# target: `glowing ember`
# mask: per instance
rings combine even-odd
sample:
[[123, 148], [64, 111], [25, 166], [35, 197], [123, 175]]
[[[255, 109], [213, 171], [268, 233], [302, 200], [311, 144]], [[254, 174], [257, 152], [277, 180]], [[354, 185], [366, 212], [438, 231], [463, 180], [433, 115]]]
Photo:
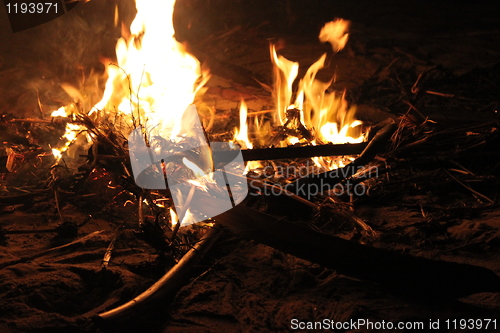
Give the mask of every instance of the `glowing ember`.
[[61, 154], [60, 150], [53, 148], [52, 149], [52, 153], [55, 158], [58, 159], [62, 158], [62, 154]]
[[[52, 153], [54, 157], [58, 160], [62, 158], [62, 153], [67, 152], [68, 156], [74, 158], [75, 156], [76, 149], [78, 146], [83, 147], [87, 149], [92, 141], [92, 136], [87, 130], [85, 126], [70, 122], [68, 122], [65, 129], [65, 133], [62, 138], [66, 140], [61, 148], [52, 148]], [[64, 118], [70, 117], [72, 114], [65, 109], [71, 109], [75, 105], [71, 105], [67, 107], [62, 107], [52, 113], [51, 116], [55, 118], [59, 117]], [[76, 144], [74, 149], [69, 150], [75, 142]]]

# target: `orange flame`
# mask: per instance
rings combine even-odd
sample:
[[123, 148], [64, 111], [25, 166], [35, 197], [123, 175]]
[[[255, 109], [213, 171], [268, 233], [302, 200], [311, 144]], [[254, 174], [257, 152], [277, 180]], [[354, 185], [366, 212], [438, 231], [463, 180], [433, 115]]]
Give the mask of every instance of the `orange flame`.
[[320, 32], [319, 39], [322, 43], [329, 42], [332, 47], [334, 52], [338, 52], [344, 48], [346, 44], [348, 39], [348, 35], [347, 31], [349, 26], [349, 22], [341, 19], [337, 19], [326, 24], [325, 25]]
[[[274, 124], [281, 125], [285, 124], [287, 110], [296, 109], [300, 110], [300, 121], [303, 126], [314, 133], [315, 140], [311, 144], [328, 143], [338, 144], [363, 142], [365, 138], [362, 132], [362, 123], [355, 118], [356, 106], [349, 106], [345, 98], [345, 94], [332, 93], [326, 92], [332, 82], [323, 82], [315, 78], [317, 74], [325, 66], [326, 53], [310, 66], [303, 78], [299, 82], [298, 89], [295, 93], [295, 100], [291, 101], [294, 95], [293, 84], [298, 74], [299, 64], [289, 60], [278, 54], [274, 45], [270, 45], [270, 50], [274, 71], [274, 95], [276, 110], [274, 117]], [[348, 39], [347, 30], [350, 22], [340, 19], [325, 24], [319, 35], [320, 41], [331, 43], [334, 52], [338, 52], [345, 46]], [[236, 131], [235, 138], [241, 145], [251, 148], [252, 144], [248, 138], [247, 109], [243, 106], [240, 111], [240, 129]], [[256, 117], [255, 122], [256, 137], [267, 136], [269, 126], [263, 126]], [[282, 144], [294, 144], [300, 142], [299, 138], [289, 137]]]
[[127, 38], [121, 38], [116, 45], [116, 50], [118, 66], [108, 66], [108, 79], [102, 100], [96, 104], [95, 109], [100, 110], [112, 107], [118, 107], [118, 111], [129, 116], [135, 126], [140, 124], [144, 126], [157, 126], [161, 129], [159, 134], [172, 138], [182, 131], [182, 123], [181, 118], [185, 109], [193, 102], [196, 95], [208, 79], [208, 73], [202, 73], [199, 61], [188, 53], [183, 45], [175, 40], [172, 19], [175, 0], [165, 1], [158, 1], [136, 0], [137, 14], [130, 28], [131, 35]]
[[248, 126], [247, 119], [248, 109], [246, 103], [242, 100], [241, 102], [239, 115], [240, 117], [240, 124], [239, 129], [235, 128], [234, 140], [236, 140], [241, 145], [243, 149], [252, 149], [254, 145], [250, 142], [248, 134]]
[[[316, 79], [317, 72], [325, 67], [326, 53], [321, 58], [316, 61], [307, 71], [304, 77], [300, 82], [295, 103], [288, 107], [299, 108], [302, 112], [302, 120], [305, 127], [311, 130], [314, 129], [316, 138], [321, 142], [329, 142], [337, 144], [363, 142], [364, 138], [360, 131], [353, 130], [362, 124], [354, 118], [356, 108], [353, 106], [349, 107], [344, 95], [338, 96], [335, 92], [329, 93], [327, 91], [332, 82], [323, 82]], [[319, 37], [322, 42], [329, 42], [332, 46], [336, 53], [345, 46], [348, 36], [347, 32], [348, 22], [341, 19], [339, 19], [326, 24], [321, 31]], [[287, 96], [292, 96], [290, 81], [287, 85]], [[281, 69], [281, 65], [275, 62], [275, 66]], [[271, 52], [276, 52], [273, 46], [271, 46]], [[280, 58], [275, 55], [273, 59]]]
[[[197, 93], [201, 92], [209, 76], [207, 72], [202, 72], [199, 61], [185, 51], [185, 47], [174, 38], [173, 15], [175, 0], [159, 1], [136, 0], [137, 14], [130, 28], [130, 34], [119, 39], [116, 46], [117, 63], [105, 66], [108, 77], [102, 98], [87, 115], [102, 119], [107, 117], [114, 118], [118, 115], [120, 121], [115, 121], [116, 128], [127, 136], [132, 129], [140, 125], [145, 129], [154, 126], [157, 134], [165, 138], [174, 139], [178, 134], [189, 130], [187, 125], [183, 126], [182, 117], [185, 109], [192, 104]], [[53, 114], [53, 117], [67, 116], [73, 112], [64, 107]], [[67, 127], [65, 136], [68, 140], [73, 139], [69, 133], [75, 130]], [[58, 156], [67, 149], [71, 141], [65, 147], [58, 149]], [[119, 18], [115, 12], [115, 24]]]
[[286, 111], [289, 107], [293, 92], [292, 85], [298, 74], [299, 64], [291, 61], [277, 54], [275, 46], [271, 44], [271, 57], [274, 67], [274, 76], [275, 82], [274, 82], [276, 110], [275, 117], [275, 122], [278, 124], [283, 125], [285, 117]]

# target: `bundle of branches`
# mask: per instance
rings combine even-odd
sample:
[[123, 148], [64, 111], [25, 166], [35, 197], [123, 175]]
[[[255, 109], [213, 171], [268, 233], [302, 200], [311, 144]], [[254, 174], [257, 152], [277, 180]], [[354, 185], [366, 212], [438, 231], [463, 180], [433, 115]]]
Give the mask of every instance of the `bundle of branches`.
[[[403, 193], [417, 192], [424, 193], [432, 191], [436, 197], [439, 197], [443, 208], [454, 204], [458, 200], [463, 200], [461, 204], [462, 208], [473, 209], [483, 209], [491, 207], [496, 204], [497, 189], [500, 182], [498, 178], [499, 174], [498, 161], [500, 156], [497, 148], [500, 141], [500, 130], [498, 121], [492, 121], [463, 125], [448, 125], [444, 122], [437, 123], [429, 120], [418, 125], [411, 122], [405, 115], [393, 139], [391, 150], [385, 155], [385, 159], [382, 165], [391, 165], [390, 180], [380, 184], [379, 195], [388, 198], [399, 196]], [[462, 196], [469, 193], [468, 201]], [[458, 198], [452, 198], [451, 194], [457, 194]]]
[[[68, 205], [93, 218], [103, 218], [121, 227], [135, 220], [136, 235], [145, 241], [163, 257], [168, 254], [170, 262], [175, 262], [192, 247], [205, 231], [203, 226], [192, 228], [181, 234], [177, 234], [179, 224], [175, 227], [167, 208], [171, 206], [171, 200], [165, 198], [165, 193], [161, 194], [144, 190], [135, 184], [128, 159], [128, 149], [126, 140], [111, 121], [79, 113], [66, 118], [54, 118], [50, 121], [36, 119], [15, 119], [4, 115], [4, 145], [6, 152], [0, 205], [4, 210], [11, 211], [20, 205], [28, 209], [34, 205], [51, 205], [51, 210], [59, 217], [60, 227], [48, 229], [30, 230], [30, 233], [52, 232], [60, 236], [64, 234], [74, 239], [79, 231], [89, 220], [74, 224], [71, 232], [61, 227], [67, 225], [70, 218], [65, 215], [63, 208]], [[65, 142], [60, 139], [64, 134], [68, 123], [77, 129], [75, 142]], [[103, 260], [103, 267], [108, 266], [116, 239], [121, 234], [117, 231], [113, 237]], [[61, 159], [54, 156], [51, 147], [70, 147]], [[123, 211], [120, 207], [129, 202], [136, 207], [136, 213], [130, 216], [130, 210]], [[2, 232], [6, 241], [5, 235], [25, 233], [25, 231], [11, 228]], [[92, 138], [92, 145], [78, 143], [79, 136], [87, 136]]]

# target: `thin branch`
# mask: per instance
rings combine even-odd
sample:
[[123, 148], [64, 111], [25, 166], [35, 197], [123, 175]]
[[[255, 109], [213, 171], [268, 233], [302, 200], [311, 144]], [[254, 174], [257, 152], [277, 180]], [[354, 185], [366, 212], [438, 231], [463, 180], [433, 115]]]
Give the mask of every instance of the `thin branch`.
[[122, 225], [118, 227], [113, 235], [113, 237], [107, 249], [103, 258], [102, 265], [101, 264], [102, 269], [106, 269], [111, 259], [112, 253], [114, 250], [116, 242], [120, 235], [124, 227], [124, 223]]
[[473, 189], [469, 186], [465, 184], [451, 174], [448, 170], [444, 169], [445, 172], [454, 180], [459, 184], [477, 196], [478, 196], [489, 202], [493, 205], [495, 203], [494, 200], [493, 200], [482, 194]]
[[86, 242], [88, 240], [104, 232], [104, 230], [96, 231], [81, 238], [66, 244], [56, 247], [45, 250], [34, 255], [25, 257], [16, 260], [5, 262], [7, 263], [0, 264], [0, 269], [2, 269], [20, 263], [31, 261], [33, 260], [60, 250], [65, 249], [74, 245]]

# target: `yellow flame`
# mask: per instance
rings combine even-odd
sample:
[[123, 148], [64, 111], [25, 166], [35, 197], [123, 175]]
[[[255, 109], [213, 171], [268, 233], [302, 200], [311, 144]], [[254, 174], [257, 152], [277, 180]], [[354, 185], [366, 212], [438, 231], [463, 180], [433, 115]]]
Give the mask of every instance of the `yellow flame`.
[[[52, 148], [52, 153], [56, 160], [60, 160], [63, 156], [62, 154], [68, 151], [69, 147], [75, 142], [79, 142], [81, 146], [86, 146], [92, 141], [92, 137], [88, 132], [86, 126], [69, 122], [65, 126], [65, 132], [62, 137], [65, 141], [62, 147], [58, 148]], [[51, 116], [54, 118], [62, 117], [63, 118], [69, 117], [71, 116], [67, 110], [70, 109], [75, 105], [70, 105], [65, 107], [61, 107], [57, 110], [52, 112]]]
[[235, 140], [241, 145], [243, 149], [252, 149], [254, 145], [250, 142], [248, 134], [248, 124], [247, 120], [248, 110], [247, 106], [244, 100], [241, 101], [239, 116], [240, 118], [239, 129], [235, 128], [234, 140]]
[[114, 26], [117, 27], [119, 23], [119, 18], [118, 5], [115, 5], [114, 20]]
[[[115, 119], [119, 117], [120, 121], [114, 121], [116, 129], [127, 136], [132, 129], [140, 125], [146, 128], [155, 128], [155, 134], [166, 139], [191, 130], [189, 121], [184, 125], [182, 119], [184, 111], [194, 100], [197, 93], [202, 91], [202, 87], [208, 79], [208, 72], [202, 72], [199, 61], [185, 51], [185, 46], [174, 39], [173, 14], [175, 0], [158, 1], [144, 0], [136, 0], [137, 14], [130, 27], [130, 33], [126, 32], [116, 45], [117, 64], [106, 64], [107, 80], [102, 98], [88, 114], [96, 119]], [[68, 125], [64, 137], [71, 143], [83, 129]], [[67, 107], [55, 111], [54, 116], [64, 117], [70, 114]], [[119, 18], [117, 9], [115, 10], [115, 24]], [[67, 149], [69, 144], [64, 148], [58, 149], [59, 153]]]
[[319, 39], [322, 43], [328, 42], [331, 44], [334, 52], [338, 52], [344, 48], [347, 42], [348, 38], [348, 33], [347, 33], [349, 26], [349, 22], [341, 19], [337, 19], [333, 21], [325, 24], [325, 25], [320, 32]]
[[292, 85], [298, 74], [299, 65], [297, 62], [293, 62], [277, 54], [275, 46], [271, 44], [271, 58], [274, 65], [275, 93], [275, 100], [277, 113], [275, 115], [275, 122], [282, 125], [284, 122], [286, 111], [289, 107], [293, 92]]
[[197, 165], [188, 159], [184, 157], [182, 159], [183, 164], [191, 170], [194, 174], [196, 178], [206, 177], [206, 173]]
[[57, 110], [52, 112], [51, 117], [67, 117], [67, 115], [65, 107], [61, 107]]
[[186, 52], [184, 45], [175, 40], [172, 19], [175, 0], [164, 1], [136, 0], [137, 14], [130, 28], [130, 36], [119, 39], [116, 48], [118, 66], [111, 65], [107, 67], [108, 78], [102, 100], [95, 105], [95, 110], [112, 109], [117, 106], [119, 112], [128, 116], [134, 125], [153, 126], [159, 130], [158, 134], [166, 138], [172, 137], [178, 134], [182, 128], [181, 118], [185, 109], [193, 102], [196, 94], [208, 79], [208, 73], [202, 73], [199, 61]]
[[52, 153], [55, 158], [58, 159], [62, 158], [62, 154], [61, 151], [55, 148], [52, 148]]
[[271, 122], [266, 120], [262, 117], [255, 116], [254, 118], [254, 122], [253, 126], [255, 130], [255, 131], [258, 135], [255, 138], [259, 146], [264, 146], [267, 142], [271, 135]]
[[[345, 93], [327, 92], [333, 80], [324, 83], [316, 78], [319, 71], [325, 67], [327, 54], [322, 55], [318, 60], [309, 67], [306, 73], [299, 83], [297, 91], [293, 91], [293, 84], [298, 74], [299, 64], [289, 60], [278, 54], [275, 46], [270, 44], [270, 52], [274, 70], [274, 97], [276, 110], [274, 114], [274, 126], [284, 125], [287, 118], [287, 111], [294, 109], [298, 110], [298, 122], [312, 133], [315, 139], [311, 141], [290, 136], [277, 144], [284, 146], [307, 142], [314, 145], [319, 144], [331, 143], [338, 144], [363, 142], [365, 138], [362, 129], [362, 122], [355, 118], [356, 107], [348, 104], [345, 98]], [[340, 19], [325, 24], [318, 38], [323, 42], [330, 42], [335, 53], [339, 51], [345, 46], [348, 39], [347, 30], [350, 22]], [[234, 141], [238, 142], [244, 149], [250, 149], [254, 147], [254, 143], [250, 141], [249, 134], [248, 110], [245, 102], [242, 101], [239, 114], [239, 128], [235, 128]], [[265, 145], [270, 136], [272, 124], [254, 115], [253, 130], [253, 139], [260, 146]], [[345, 165], [342, 160], [322, 157], [317, 157], [312, 159], [318, 167], [330, 169]], [[246, 171], [258, 168], [262, 165], [258, 162], [248, 162]]]
[[[234, 133], [234, 137], [233, 141], [235, 141], [244, 149], [253, 149], [254, 146], [249, 137], [248, 110], [246, 102], [242, 100], [240, 105], [239, 116], [239, 129], [235, 127]], [[261, 125], [257, 117], [255, 117], [254, 124], [254, 129], [258, 134], [259, 144], [263, 144], [270, 131], [270, 124], [266, 122], [266, 125]], [[258, 161], [248, 161], [245, 168], [245, 173], [249, 173], [247, 172], [261, 167], [263, 165]]]
[[185, 213], [184, 217], [181, 222], [181, 226], [192, 224], [195, 219], [190, 209], [188, 208]]
[[171, 220], [171, 225], [174, 226], [178, 223], [178, 217], [174, 209], [172, 208], [169, 209]]
[[[292, 85], [297, 75], [298, 63], [292, 62], [277, 54], [275, 47], [271, 44], [271, 52], [275, 73], [275, 96], [277, 108], [277, 116], [282, 122], [286, 110], [294, 108], [301, 110], [300, 120], [307, 129], [312, 130], [320, 143], [333, 143], [338, 144], [364, 142], [364, 137], [361, 131], [361, 122], [355, 119], [355, 106], [349, 106], [345, 98], [345, 94], [338, 95], [334, 92], [326, 92], [332, 82], [323, 82], [315, 78], [318, 71], [325, 67], [326, 53], [310, 66], [303, 78], [300, 82], [295, 101], [291, 100], [293, 94]], [[349, 25], [347, 21], [339, 19], [326, 24], [321, 31], [319, 37], [322, 42], [329, 42], [336, 53], [345, 46], [348, 38], [347, 29]], [[288, 138], [288, 144], [300, 142], [297, 138]]]

